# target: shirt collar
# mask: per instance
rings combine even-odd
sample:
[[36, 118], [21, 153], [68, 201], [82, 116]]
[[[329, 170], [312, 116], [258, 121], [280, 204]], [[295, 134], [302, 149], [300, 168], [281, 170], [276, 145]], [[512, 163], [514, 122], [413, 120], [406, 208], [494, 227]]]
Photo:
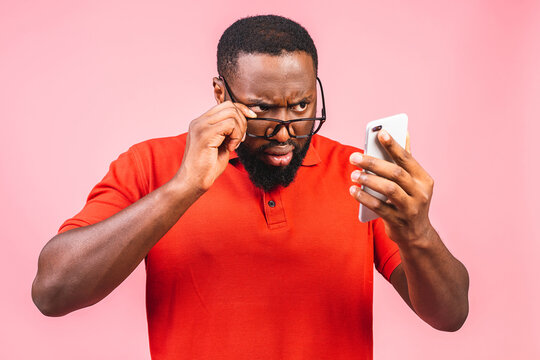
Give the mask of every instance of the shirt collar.
[[[312, 166], [316, 165], [321, 162], [321, 159], [318, 153], [313, 137], [305, 157], [303, 161], [302, 166]], [[238, 154], [234, 151], [229, 153], [229, 161], [234, 161], [232, 160], [238, 159]]]

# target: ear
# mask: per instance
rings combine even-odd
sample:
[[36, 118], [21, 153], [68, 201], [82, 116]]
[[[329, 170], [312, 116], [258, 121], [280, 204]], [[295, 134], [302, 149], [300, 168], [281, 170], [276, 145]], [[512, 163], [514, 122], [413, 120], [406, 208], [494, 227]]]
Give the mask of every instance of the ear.
[[215, 97], [217, 104], [222, 104], [225, 100], [225, 93], [226, 93], [224, 84], [222, 80], [217, 77], [214, 77], [213, 80], [214, 97]]

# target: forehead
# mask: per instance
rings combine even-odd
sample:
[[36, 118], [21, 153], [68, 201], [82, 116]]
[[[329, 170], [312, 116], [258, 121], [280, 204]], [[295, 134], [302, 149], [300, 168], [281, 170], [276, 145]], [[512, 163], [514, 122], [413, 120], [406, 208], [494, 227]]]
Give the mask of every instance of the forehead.
[[238, 59], [237, 63], [236, 74], [232, 80], [236, 95], [243, 93], [247, 96], [270, 97], [297, 96], [310, 91], [316, 90], [316, 80], [312, 57], [302, 50], [297, 52], [291, 52], [280, 55], [258, 54], [241, 54]]

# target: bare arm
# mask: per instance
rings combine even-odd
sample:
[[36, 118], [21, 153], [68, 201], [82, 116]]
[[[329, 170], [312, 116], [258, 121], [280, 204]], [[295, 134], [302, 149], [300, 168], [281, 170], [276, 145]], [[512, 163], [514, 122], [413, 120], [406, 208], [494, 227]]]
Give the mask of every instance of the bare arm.
[[234, 105], [230, 102], [225, 102], [213, 108], [191, 123], [182, 164], [178, 172], [170, 181], [141, 199], [107, 219], [93, 225], [71, 230], [53, 237], [43, 248], [38, 261], [38, 271], [32, 286], [32, 299], [42, 313], [49, 316], [61, 316], [78, 309], [92, 305], [104, 298], [132, 272], [159, 240], [180, 218], [189, 207], [208, 189], [224, 170], [228, 162], [229, 152], [234, 150], [241, 141], [245, 133], [246, 121], [245, 116], [253, 116], [248, 109], [238, 104]]
[[467, 271], [463, 264], [456, 259], [452, 255], [446, 248], [440, 239], [434, 239], [431, 245], [428, 239], [423, 247], [420, 243], [406, 251], [400, 250], [402, 262], [393, 272], [390, 279], [391, 283], [408, 305], [426, 322], [437, 329], [447, 331], [455, 331], [461, 328], [467, 317], [468, 311], [468, 292], [469, 280]]
[[387, 196], [388, 202], [383, 202], [355, 186], [351, 187], [351, 195], [360, 202], [380, 215], [384, 222], [386, 234], [398, 245], [402, 262], [393, 272], [390, 281], [410, 307], [425, 321], [436, 329], [448, 331], [456, 331], [462, 326], [468, 315], [468, 297], [469, 279], [467, 269], [447, 249], [429, 221], [428, 214], [433, 188], [433, 180], [411, 155], [409, 151], [402, 148], [388, 135], [386, 139], [384, 130], [379, 132], [379, 140], [397, 164], [355, 153], [351, 157], [351, 163], [374, 174], [365, 173], [355, 170], [351, 176], [354, 182], [367, 186]]
[[80, 308], [92, 305], [105, 297], [121, 283], [137, 266], [141, 262], [152, 247], [176, 222], [197, 198], [198, 194], [181, 183], [170, 182], [123, 210], [109, 218], [96, 224], [71, 230], [53, 237], [42, 250], [38, 263], [38, 271], [32, 287], [32, 296], [35, 303], [42, 313], [49, 316], [61, 316]]

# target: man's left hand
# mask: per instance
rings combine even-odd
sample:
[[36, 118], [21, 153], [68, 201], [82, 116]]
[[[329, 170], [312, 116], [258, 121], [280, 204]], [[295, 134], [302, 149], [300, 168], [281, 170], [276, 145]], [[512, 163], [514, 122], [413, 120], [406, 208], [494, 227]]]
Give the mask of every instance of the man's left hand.
[[429, 207], [432, 195], [434, 182], [430, 176], [411, 155], [408, 136], [406, 149], [400, 146], [385, 130], [381, 130], [378, 135], [379, 141], [395, 162], [395, 164], [384, 160], [368, 156], [357, 152], [350, 155], [350, 163], [365, 171], [356, 170], [351, 173], [352, 182], [366, 186], [386, 196], [388, 200], [384, 202], [376, 198], [364, 191], [358, 186], [353, 185], [350, 189], [351, 195], [361, 203], [379, 215], [384, 221], [387, 235], [399, 245], [409, 245], [417, 241], [425, 240], [427, 235], [433, 231], [428, 216]]

